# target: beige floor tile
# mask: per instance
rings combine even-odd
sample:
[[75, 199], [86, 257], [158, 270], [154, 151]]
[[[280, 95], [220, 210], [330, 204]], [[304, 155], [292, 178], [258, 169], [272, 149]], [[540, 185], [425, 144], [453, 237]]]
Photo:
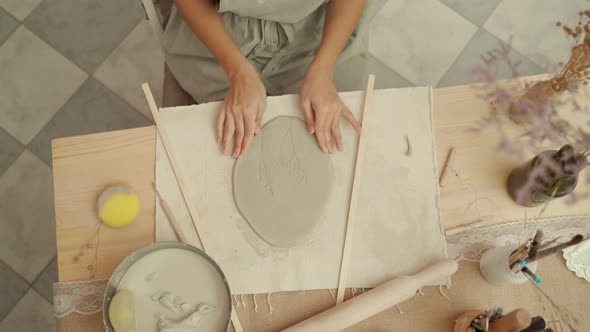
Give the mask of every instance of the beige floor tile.
[[476, 31], [476, 26], [437, 0], [406, 0], [402, 1], [389, 1], [376, 17], [371, 28], [370, 47], [370, 52], [389, 67], [417, 85], [436, 85]]
[[590, 8], [588, 1], [580, 0], [503, 0], [485, 23], [484, 28], [504, 41], [512, 40], [512, 46], [542, 67], [553, 70], [560, 61], [567, 61], [570, 54], [570, 48], [563, 31], [556, 27], [556, 22], [561, 21], [574, 26], [578, 21], [578, 12]]
[[4, 8], [13, 15], [13, 16], [22, 21], [42, 0], [0, 0], [0, 6]]
[[56, 331], [56, 323], [52, 306], [31, 288], [17, 305], [12, 310], [4, 320], [0, 324], [0, 332], [40, 332], [38, 331], [49, 332]]
[[0, 48], [0, 102], [0, 125], [23, 144], [27, 144], [78, 88], [86, 78], [86, 74], [25, 28], [21, 26], [13, 34]]
[[141, 83], [148, 82], [158, 104], [161, 105], [161, 101], [164, 66], [164, 60], [160, 46], [152, 31], [150, 24], [147, 20], [143, 20], [123, 41], [119, 46], [105, 61], [94, 74], [96, 78], [151, 120], [151, 114], [141, 88]]
[[26, 149], [21, 155], [0, 178], [0, 259], [29, 282], [33, 281], [37, 276], [48, 264], [56, 254], [55, 222], [54, 211], [52, 176], [51, 169]]

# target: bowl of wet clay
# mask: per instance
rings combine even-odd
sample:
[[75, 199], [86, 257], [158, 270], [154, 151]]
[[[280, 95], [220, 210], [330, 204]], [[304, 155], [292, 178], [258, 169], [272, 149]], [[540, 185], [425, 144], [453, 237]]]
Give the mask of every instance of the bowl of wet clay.
[[159, 242], [142, 248], [131, 254], [122, 261], [113, 273], [106, 287], [103, 304], [103, 320], [106, 332], [154, 332], [177, 331], [187, 332], [198, 331], [228, 331], [231, 314], [231, 293], [226, 279], [222, 271], [216, 263], [202, 251], [192, 246], [177, 242]]

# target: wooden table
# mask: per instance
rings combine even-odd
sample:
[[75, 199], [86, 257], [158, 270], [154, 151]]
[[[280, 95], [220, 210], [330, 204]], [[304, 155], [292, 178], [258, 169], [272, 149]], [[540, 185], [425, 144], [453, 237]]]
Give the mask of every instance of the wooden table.
[[[132, 251], [154, 241], [155, 233], [155, 197], [151, 186], [155, 178], [155, 127], [140, 128], [82, 136], [57, 139], [53, 141], [53, 161], [59, 280], [65, 281], [107, 278], [122, 259]], [[540, 208], [525, 209], [511, 201], [506, 192], [505, 183], [510, 170], [526, 160], [497, 152], [498, 136], [493, 130], [480, 135], [466, 131], [488, 111], [489, 105], [478, 97], [478, 88], [473, 85], [434, 89], [435, 140], [439, 165], [443, 165], [449, 147], [454, 146], [455, 150], [449, 173], [441, 190], [440, 205], [442, 223], [445, 229], [483, 219], [491, 224], [525, 219], [525, 211], [529, 217], [539, 215]], [[127, 182], [140, 194], [141, 210], [139, 219], [128, 228], [117, 230], [101, 227], [97, 232], [96, 199], [100, 192], [107, 184]], [[543, 213], [543, 217], [590, 214], [590, 204], [565, 205], [562, 201], [554, 201]], [[502, 83], [517, 90], [522, 90], [522, 83]], [[579, 190], [587, 190], [587, 185], [580, 185]], [[545, 76], [528, 78], [534, 80]]]

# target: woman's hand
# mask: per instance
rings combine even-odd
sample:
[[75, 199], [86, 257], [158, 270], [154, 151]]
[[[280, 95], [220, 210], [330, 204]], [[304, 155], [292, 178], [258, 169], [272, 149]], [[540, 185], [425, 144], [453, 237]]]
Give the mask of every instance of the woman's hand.
[[360, 125], [348, 108], [345, 106], [340, 98], [332, 81], [333, 72], [316, 68], [312, 65], [308, 71], [304, 81], [300, 96], [301, 107], [303, 111], [308, 130], [311, 134], [315, 134], [321, 150], [326, 153], [334, 153], [333, 143], [334, 141], [338, 151], [342, 151], [343, 147], [343, 140], [339, 125], [340, 116], [343, 116], [353, 127], [359, 134], [361, 130]]
[[234, 138], [234, 145], [232, 157], [236, 158], [246, 153], [255, 134], [260, 132], [261, 128], [262, 117], [266, 107], [266, 90], [257, 72], [250, 64], [246, 62], [236, 72], [229, 75], [230, 83], [230, 87], [224, 101], [217, 120], [217, 142], [222, 145], [224, 155], [229, 155], [232, 138]]

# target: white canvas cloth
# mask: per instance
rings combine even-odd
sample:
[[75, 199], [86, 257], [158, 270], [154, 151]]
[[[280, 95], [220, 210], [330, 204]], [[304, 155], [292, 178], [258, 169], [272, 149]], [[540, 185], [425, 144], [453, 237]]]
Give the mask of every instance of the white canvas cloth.
[[[237, 210], [233, 197], [232, 178], [233, 159], [222, 155], [219, 145], [215, 141], [215, 120], [221, 102], [161, 109], [161, 122], [167, 131], [181, 169], [193, 194], [194, 204], [198, 212], [208, 244], [207, 252], [222, 268], [234, 294], [266, 293], [270, 292], [336, 288], [339, 273], [345, 228], [349, 206], [358, 139], [350, 125], [342, 121], [341, 127], [344, 140], [344, 151], [331, 155], [334, 167], [335, 185], [320, 223], [312, 235], [304, 243], [289, 249], [272, 247], [257, 236]], [[416, 272], [436, 261], [446, 258], [446, 244], [439, 220], [436, 158], [434, 148], [431, 88], [376, 90], [365, 128], [368, 134], [350, 262], [349, 287], [361, 288], [373, 287], [395, 276]], [[157, 187], [172, 209], [193, 244], [199, 246], [189, 213], [185, 205], [162, 143], [158, 139], [156, 172]], [[302, 118], [296, 95], [268, 97], [268, 106], [263, 119], [264, 124], [278, 116], [293, 116]], [[360, 117], [365, 92], [340, 93], [343, 101], [358, 119]], [[157, 204], [157, 240], [175, 239], [161, 208]], [[406, 135], [411, 145], [411, 155], [407, 155]]]

